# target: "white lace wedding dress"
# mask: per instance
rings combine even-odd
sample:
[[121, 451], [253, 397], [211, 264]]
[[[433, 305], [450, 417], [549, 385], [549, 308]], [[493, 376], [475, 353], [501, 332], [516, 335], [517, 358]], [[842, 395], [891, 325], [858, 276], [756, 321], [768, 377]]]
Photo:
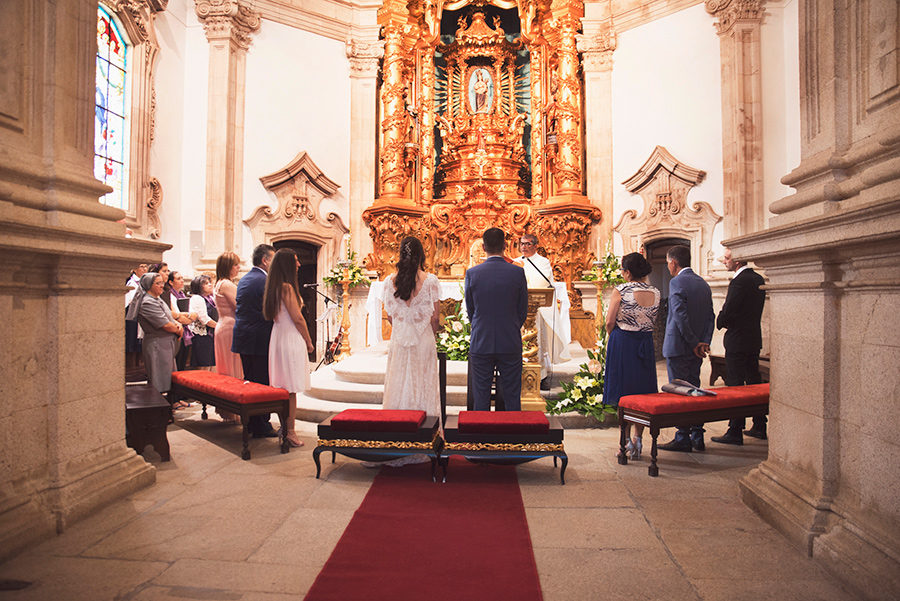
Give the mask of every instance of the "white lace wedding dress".
[[392, 320], [392, 329], [385, 378], [383, 409], [407, 409], [424, 410], [428, 416], [440, 416], [439, 385], [435, 337], [431, 327], [431, 319], [434, 309], [434, 303], [440, 299], [440, 287], [438, 278], [432, 274], [428, 274], [418, 293], [407, 302], [394, 296], [395, 289], [392, 275], [385, 283], [382, 301], [385, 310]]

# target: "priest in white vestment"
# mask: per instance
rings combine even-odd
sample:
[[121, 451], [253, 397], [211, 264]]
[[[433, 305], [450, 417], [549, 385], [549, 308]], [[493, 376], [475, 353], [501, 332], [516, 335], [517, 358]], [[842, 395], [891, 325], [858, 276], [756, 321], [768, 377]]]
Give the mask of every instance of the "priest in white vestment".
[[[542, 389], [548, 389], [550, 383], [544, 379], [552, 372], [552, 364], [571, 359], [567, 348], [568, 342], [568, 302], [563, 312], [559, 303], [555, 301], [553, 307], [539, 307], [537, 317], [539, 356], [541, 367]], [[525, 272], [528, 288], [556, 288], [553, 281], [552, 267], [549, 259], [537, 254], [538, 240], [535, 235], [527, 233], [520, 238], [519, 246], [521, 255], [515, 259], [516, 264], [521, 264]], [[561, 290], [557, 290], [554, 300], [561, 294], [565, 296], [565, 284], [560, 284]]]
[[519, 246], [521, 254], [515, 261], [521, 263], [525, 271], [528, 288], [548, 288], [552, 287], [553, 276], [551, 263], [547, 258], [537, 254], [538, 241], [536, 236], [525, 233], [520, 239]]

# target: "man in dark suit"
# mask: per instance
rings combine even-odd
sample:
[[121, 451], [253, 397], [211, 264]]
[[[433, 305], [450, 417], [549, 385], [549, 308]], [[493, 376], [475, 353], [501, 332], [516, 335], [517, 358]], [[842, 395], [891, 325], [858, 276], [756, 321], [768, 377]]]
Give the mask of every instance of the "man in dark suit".
[[[690, 268], [691, 254], [689, 246], [677, 245], [667, 251], [667, 266], [673, 278], [669, 284], [668, 311], [663, 349], [663, 354], [666, 359], [669, 380], [680, 379], [700, 387], [700, 370], [703, 358], [708, 354], [714, 327], [714, 316], [710, 286]], [[679, 427], [674, 440], [666, 444], [659, 445], [660, 449], [685, 452], [705, 450], [703, 423], [690, 426]]]
[[[273, 323], [263, 317], [262, 308], [268, 269], [275, 252], [274, 247], [262, 243], [254, 249], [252, 257], [253, 268], [239, 280], [236, 295], [236, 315], [233, 333], [232, 352], [240, 354], [245, 380], [269, 385], [268, 361], [269, 343]], [[248, 431], [257, 438], [278, 436], [276, 432], [269, 422], [269, 415], [251, 416]]]
[[465, 277], [465, 303], [471, 326], [469, 361], [469, 378], [475, 410], [490, 410], [490, 390], [495, 368], [499, 371], [498, 394], [504, 399], [506, 411], [520, 411], [522, 367], [522, 343], [521, 328], [526, 319], [528, 299], [526, 277], [523, 269], [508, 262], [503, 256], [505, 245], [505, 233], [498, 228], [490, 228], [483, 233], [483, 245], [487, 258], [482, 264], [468, 268]]
[[[761, 288], [765, 280], [744, 262], [732, 259], [731, 249], [727, 248], [721, 260], [727, 270], [736, 272], [729, 285], [724, 305], [717, 317], [716, 325], [718, 329], [726, 328], [724, 339], [726, 367], [726, 386], [732, 386], [760, 383], [759, 358], [762, 341], [760, 322], [765, 300], [765, 292]], [[722, 436], [710, 438], [713, 442], [738, 445], [743, 445], [744, 417], [730, 420], [726, 433]], [[766, 416], [753, 417], [753, 426], [745, 434], [766, 440]]]

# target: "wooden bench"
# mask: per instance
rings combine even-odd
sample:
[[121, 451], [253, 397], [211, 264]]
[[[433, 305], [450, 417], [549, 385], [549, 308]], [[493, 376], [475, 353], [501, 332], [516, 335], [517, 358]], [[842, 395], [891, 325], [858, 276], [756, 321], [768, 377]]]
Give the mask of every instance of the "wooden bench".
[[[716, 381], [721, 377], [724, 384], [727, 374], [726, 358], [722, 355], [709, 355], [711, 371], [709, 386], [714, 386]], [[762, 383], [769, 383], [769, 368], [770, 364], [768, 355], [759, 356], [758, 367]]]
[[[208, 419], [206, 406], [211, 405], [221, 410], [240, 415], [242, 424], [243, 446], [241, 456], [245, 461], [251, 458], [249, 447], [249, 418], [254, 415], [277, 413], [283, 425], [288, 421], [289, 394], [286, 390], [227, 376], [204, 370], [173, 371], [171, 392], [186, 398], [195, 399], [202, 404], [202, 419]], [[282, 433], [281, 440], [281, 453], [289, 453], [290, 444]]]
[[167, 427], [172, 413], [170, 404], [151, 384], [132, 384], [125, 387], [126, 410], [126, 444], [140, 455], [149, 443], [161, 457], [161, 461], [166, 462], [170, 460], [170, 447], [167, 438]]
[[657, 439], [661, 428], [684, 426], [702, 423], [727, 420], [735, 418], [761, 416], [769, 413], [769, 383], [751, 385], [715, 388], [716, 396], [686, 396], [668, 393], [659, 393], [623, 396], [619, 401], [618, 412], [620, 427], [620, 453], [618, 459], [619, 464], [626, 465], [628, 461], [625, 451], [626, 443], [626, 422], [644, 425], [649, 428], [652, 439], [650, 456], [651, 462], [647, 472], [653, 477], [658, 476], [657, 453]]
[[327, 419], [318, 425], [318, 441], [313, 453], [317, 479], [321, 474], [320, 453], [331, 450], [333, 464], [337, 453], [356, 459], [374, 461], [384, 461], [417, 454], [428, 455], [432, 464], [432, 479], [434, 480], [442, 442], [438, 434], [438, 416], [426, 416], [424, 411], [408, 410], [355, 409], [347, 409]]
[[491, 412], [487, 411], [463, 411], [457, 416], [452, 416], [447, 419], [444, 430], [444, 444], [440, 458], [445, 482], [450, 455], [459, 455], [469, 459], [488, 463], [517, 464], [549, 456], [553, 457], [554, 467], [557, 466], [557, 459], [561, 459], [560, 481], [565, 484], [564, 476], [568, 461], [563, 444], [563, 429], [555, 416], [546, 417], [542, 412], [528, 411]]

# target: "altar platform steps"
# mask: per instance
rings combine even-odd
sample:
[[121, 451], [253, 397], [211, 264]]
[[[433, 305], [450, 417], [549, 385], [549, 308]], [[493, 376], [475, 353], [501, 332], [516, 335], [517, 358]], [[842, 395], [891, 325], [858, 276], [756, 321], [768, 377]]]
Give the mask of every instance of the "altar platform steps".
[[[355, 352], [346, 359], [327, 366], [323, 365], [311, 374], [311, 388], [297, 398], [299, 420], [319, 422], [348, 408], [371, 408], [382, 405], [384, 376], [387, 360], [387, 342]], [[449, 415], [454, 415], [466, 407], [466, 363], [459, 361], [447, 361], [447, 410]], [[563, 391], [559, 383], [571, 381], [580, 364], [587, 360], [586, 353], [578, 343], [573, 343], [569, 349], [573, 359], [565, 363], [554, 365], [553, 373], [550, 377], [551, 389], [541, 393], [546, 398], [552, 398]]]

